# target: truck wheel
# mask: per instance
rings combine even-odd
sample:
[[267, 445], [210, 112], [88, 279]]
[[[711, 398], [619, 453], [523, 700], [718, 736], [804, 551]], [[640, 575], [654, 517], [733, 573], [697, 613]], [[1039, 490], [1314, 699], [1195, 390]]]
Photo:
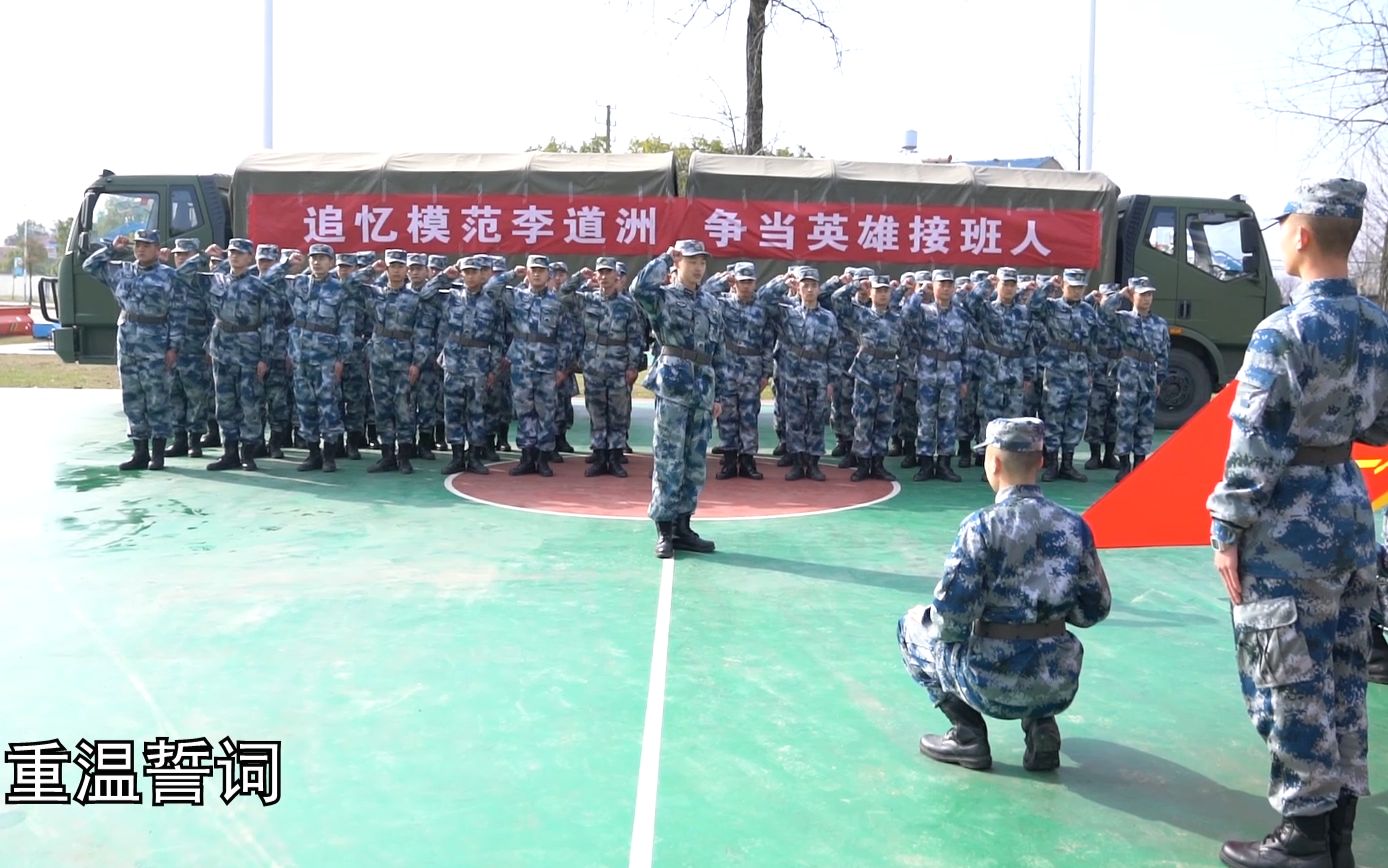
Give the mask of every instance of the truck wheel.
[[1181, 348], [1173, 348], [1170, 353], [1168, 377], [1161, 387], [1156, 401], [1155, 426], [1162, 429], [1175, 429], [1190, 418], [1210, 400], [1212, 393], [1212, 379], [1208, 369], [1200, 357], [1188, 350]]

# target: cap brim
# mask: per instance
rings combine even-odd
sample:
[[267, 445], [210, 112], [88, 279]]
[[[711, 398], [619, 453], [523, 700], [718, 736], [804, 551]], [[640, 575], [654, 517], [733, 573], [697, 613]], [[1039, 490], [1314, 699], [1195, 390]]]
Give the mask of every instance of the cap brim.
[[974, 453], [980, 453], [985, 452], [989, 445], [993, 445], [987, 441], [977, 444], [973, 448]]

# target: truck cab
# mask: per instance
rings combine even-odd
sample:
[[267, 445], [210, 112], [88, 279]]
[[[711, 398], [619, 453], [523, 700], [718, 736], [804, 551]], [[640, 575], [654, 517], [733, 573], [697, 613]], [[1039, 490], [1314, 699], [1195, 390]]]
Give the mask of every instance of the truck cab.
[[1237, 375], [1252, 331], [1257, 323], [1283, 305], [1255, 213], [1241, 198], [1211, 199], [1134, 195], [1119, 198], [1115, 279], [1124, 283], [1133, 275], [1149, 276], [1157, 288], [1153, 311], [1166, 319], [1171, 333], [1170, 375], [1157, 396], [1156, 423], [1159, 428], [1176, 428], [1206, 404], [1213, 393]]
[[108, 170], [87, 188], [58, 268], [58, 278], [40, 281], [39, 292], [43, 316], [60, 326], [53, 331], [54, 349], [67, 362], [111, 363], [115, 360], [118, 308], [109, 289], [82, 270], [82, 262], [93, 252], [117, 237], [142, 229], [159, 229], [163, 247], [171, 247], [176, 238], [196, 238], [200, 249], [215, 242], [224, 245], [228, 239], [230, 175], [140, 175], [118, 176]]

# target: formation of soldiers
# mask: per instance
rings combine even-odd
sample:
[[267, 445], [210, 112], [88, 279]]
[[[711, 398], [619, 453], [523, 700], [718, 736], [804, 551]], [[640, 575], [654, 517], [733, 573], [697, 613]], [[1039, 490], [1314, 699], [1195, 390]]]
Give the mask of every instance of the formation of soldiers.
[[[256, 469], [256, 458], [281, 458], [295, 444], [309, 453], [298, 469], [335, 471], [337, 458], [359, 459], [365, 447], [381, 450], [370, 472], [413, 472], [413, 458], [432, 460], [440, 444], [453, 453], [441, 473], [483, 473], [507, 451], [514, 419], [519, 459], [510, 473], [550, 476], [567, 451], [579, 373], [593, 433], [586, 475], [627, 476], [632, 388], [655, 347], [650, 320], [628, 291], [625, 264], [607, 256], [574, 273], [540, 254], [509, 270], [503, 257], [478, 254], [457, 260], [396, 249], [342, 253], [317, 243], [305, 254], [240, 238], [199, 251], [191, 239], [177, 239], [164, 265], [155, 232], [135, 236], [136, 263], [121, 261], [129, 245], [124, 237], [90, 257], [85, 268], [111, 286], [122, 306], [122, 382], [134, 453], [123, 469], [161, 468], [165, 457], [200, 456], [202, 448], [224, 448], [208, 470]], [[990, 419], [1030, 414], [1048, 421], [1043, 480], [1086, 480], [1073, 455], [1083, 441], [1090, 447], [1085, 469], [1113, 469], [1120, 480], [1151, 453], [1156, 395], [1166, 375], [1169, 341], [1166, 321], [1150, 311], [1155, 286], [1143, 277], [1089, 291], [1087, 273], [1076, 268], [1046, 279], [1005, 267], [959, 280], [947, 269], [903, 273], [897, 280], [860, 267], [822, 281], [814, 266], [797, 266], [758, 287], [754, 263], [740, 262], [702, 282], [722, 313], [725, 345], [717, 366], [719, 478], [764, 478], [757, 464], [762, 393], [774, 383], [775, 457], [789, 480], [825, 480], [819, 461], [827, 453], [856, 480], [895, 479], [883, 460], [897, 456], [914, 481], [961, 481], [953, 466], [972, 467], [972, 446]]]

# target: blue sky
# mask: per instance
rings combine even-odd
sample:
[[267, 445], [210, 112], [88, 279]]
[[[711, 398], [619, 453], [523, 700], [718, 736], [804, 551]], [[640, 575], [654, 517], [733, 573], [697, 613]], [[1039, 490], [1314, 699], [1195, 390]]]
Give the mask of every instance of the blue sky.
[[[743, 101], [744, 0], [726, 20], [698, 13], [690, 26], [688, 0], [486, 2], [277, 0], [274, 146], [285, 150], [517, 152], [555, 136], [575, 143], [601, 131], [605, 105], [613, 105], [615, 143], [652, 134], [671, 140], [727, 134], [720, 117], [727, 102], [740, 114]], [[1076, 160], [1074, 123], [1086, 59], [1088, 0], [938, 2], [934, 0], [822, 0], [844, 50], [840, 65], [822, 32], [783, 13], [774, 18], [766, 55], [766, 134], [769, 141], [839, 158], [898, 160], [906, 129], [919, 130], [921, 155], [977, 158], [1055, 155], [1070, 169]], [[30, 123], [14, 115], [6, 146], [12, 163], [0, 179], [0, 225], [11, 226], [27, 215], [45, 222], [73, 213], [83, 187], [105, 167], [118, 172], [228, 172], [261, 144], [262, 1], [203, 3], [150, 0], [115, 14], [111, 5], [77, 0], [17, 7], [25, 38], [12, 35], [0, 61], [6, 81], [34, 83]], [[1300, 177], [1347, 172], [1338, 149], [1324, 147], [1317, 123], [1271, 112], [1284, 88], [1303, 74], [1294, 63], [1310, 14], [1291, 0], [1099, 0], [1094, 165], [1128, 192], [1222, 196], [1243, 192], [1261, 215], [1276, 211]]]

